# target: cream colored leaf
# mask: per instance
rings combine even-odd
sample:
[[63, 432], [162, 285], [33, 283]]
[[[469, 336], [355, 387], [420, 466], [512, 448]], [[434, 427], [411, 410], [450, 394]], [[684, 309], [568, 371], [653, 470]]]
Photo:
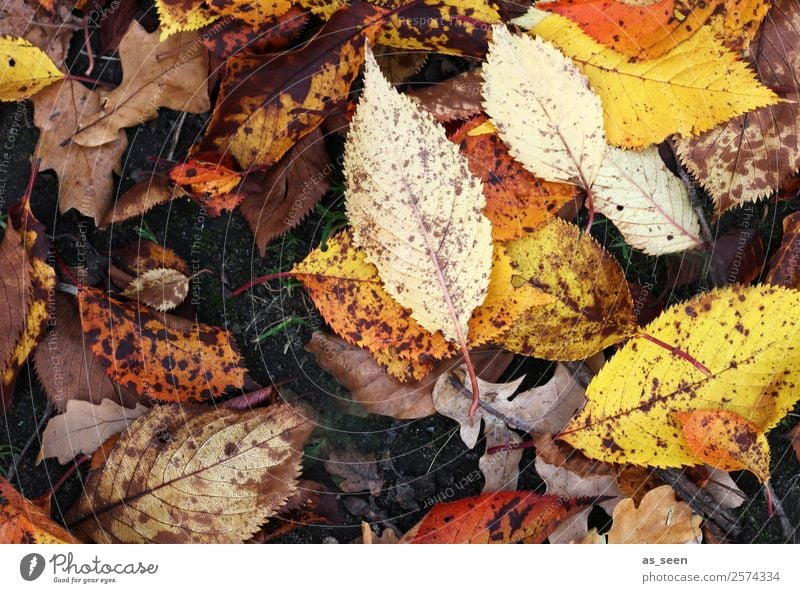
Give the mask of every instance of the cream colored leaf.
[[125, 296], [144, 303], [157, 311], [164, 312], [174, 309], [183, 302], [188, 294], [190, 279], [179, 271], [168, 268], [157, 268], [146, 271], [131, 282], [122, 293]]
[[591, 89], [586, 79], [572, 62], [548, 42], [527, 36], [512, 35], [505, 26], [494, 26], [494, 35], [483, 71], [484, 81], [484, 107], [513, 156], [532, 173], [548, 181], [568, 182], [589, 190], [602, 163], [606, 148], [601, 101]]
[[364, 92], [351, 125], [346, 147], [344, 168], [347, 181], [346, 204], [356, 243], [376, 267], [387, 291], [398, 302], [412, 311], [414, 319], [432, 333], [440, 329], [447, 339], [465, 344], [468, 321], [473, 311], [486, 297], [492, 258], [491, 223], [482, 213], [485, 203], [481, 181], [471, 174], [467, 160], [431, 116], [410, 99], [396, 92], [382, 75], [371, 51], [367, 48]]
[[68, 400], [65, 412], [50, 419], [41, 435], [42, 441], [38, 461], [54, 457], [58, 459], [59, 463], [64, 464], [81, 454], [91, 454], [108, 438], [125, 430], [133, 420], [143, 415], [149, 409], [138, 403], [134, 409], [124, 407], [109, 399], [105, 399], [99, 404], [94, 404], [88, 401], [78, 400]]
[[650, 255], [659, 255], [690, 249], [701, 244], [699, 237], [699, 221], [692, 207], [684, 184], [668, 170], [659, 155], [657, 147], [650, 147], [641, 151], [625, 150], [609, 147], [592, 189], [595, 209], [613, 221], [624, 237], [628, 244]]

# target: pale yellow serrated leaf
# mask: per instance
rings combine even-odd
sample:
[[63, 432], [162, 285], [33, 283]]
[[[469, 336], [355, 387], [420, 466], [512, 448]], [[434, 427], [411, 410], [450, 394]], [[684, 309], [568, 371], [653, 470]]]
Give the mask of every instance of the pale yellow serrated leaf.
[[699, 220], [691, 205], [685, 185], [669, 171], [659, 156], [657, 148], [651, 147], [641, 151], [624, 150], [609, 147], [605, 158], [592, 188], [596, 210], [612, 220], [623, 235], [627, 243], [651, 255], [658, 255], [690, 249], [701, 244], [699, 237]]
[[410, 309], [415, 320], [429, 331], [441, 330], [447, 339], [465, 344], [468, 328], [467, 323], [473, 311], [486, 298], [492, 257], [491, 223], [482, 213], [485, 203], [481, 181], [471, 174], [466, 157], [447, 139], [444, 129], [412, 100], [396, 92], [382, 75], [371, 50], [367, 49], [363, 95], [351, 125], [346, 147], [344, 168], [347, 185], [346, 207], [356, 243], [376, 267], [387, 291], [398, 303]]
[[527, 36], [511, 34], [505, 26], [494, 26], [492, 41], [483, 70], [484, 107], [513, 157], [535, 175], [549, 181], [572, 183], [589, 190], [601, 165], [606, 148], [601, 102], [589, 87], [587, 80], [570, 60], [548, 42]]

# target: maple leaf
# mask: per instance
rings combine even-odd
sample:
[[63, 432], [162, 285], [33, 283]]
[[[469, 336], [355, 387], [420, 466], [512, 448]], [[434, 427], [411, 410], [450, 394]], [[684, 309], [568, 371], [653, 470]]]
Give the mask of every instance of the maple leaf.
[[19, 544], [26, 543], [53, 544], [80, 543], [74, 537], [61, 526], [57, 524], [41, 509], [20, 494], [4, 477], [0, 475], [0, 544]]
[[518, 238], [549, 220], [569, 201], [576, 197], [577, 191], [573, 185], [543, 181], [531, 174], [512, 158], [507, 149], [495, 132], [476, 134], [479, 127], [489, 120], [484, 116], [478, 116], [469, 121], [449, 138], [459, 145], [462, 152], [468, 156], [470, 171], [482, 180], [486, 206], [484, 213], [492, 223], [493, 238], [497, 241], [505, 241]]
[[690, 506], [684, 502], [675, 500], [675, 491], [668, 485], [663, 485], [650, 491], [646, 494], [637, 509], [634, 500], [627, 498], [620, 502], [614, 510], [612, 527], [608, 534], [608, 544], [643, 543], [674, 544], [701, 543], [703, 534], [700, 528], [702, 517], [693, 514]]
[[635, 337], [626, 344], [597, 375], [587, 389], [588, 404], [558, 436], [592, 458], [613, 462], [624, 462], [659, 467], [677, 467], [698, 464], [695, 452], [685, 438], [675, 413], [714, 409], [735, 412], [764, 432], [772, 428], [791, 408], [800, 396], [794, 388], [798, 378], [798, 356], [791, 344], [799, 323], [795, 313], [800, 304], [800, 292], [765, 285], [750, 287], [733, 286], [705, 293], [668, 309], [644, 329], [645, 333], [686, 353], [707, 368], [707, 373], [686, 359], [643, 337]]
[[124, 302], [95, 288], [83, 287], [78, 292], [81, 321], [86, 341], [110, 378], [139, 396], [174, 402], [203, 401], [219, 396], [229, 389], [241, 389], [245, 386], [246, 370], [231, 335], [225, 330], [185, 320], [166, 314], [156, 314], [133, 303]]
[[358, 0], [352, 6], [335, 14], [318, 33], [315, 40], [294, 51], [265, 56], [240, 54], [228, 59], [218, 99], [208, 129], [198, 148], [202, 152], [231, 154], [243, 169], [258, 166], [268, 167], [277, 163], [295, 143], [318, 127], [330, 112], [340, 108], [346, 102], [350, 86], [357, 76], [363, 62], [362, 51], [365, 40], [374, 40], [386, 10]]
[[633, 311], [633, 300], [619, 264], [591, 237], [583, 236], [579, 228], [556, 218], [532, 233], [507, 245], [507, 250], [519, 284], [528, 283], [538, 291], [550, 297], [551, 302], [529, 308], [517, 321], [503, 339], [504, 346], [511, 351], [550, 360], [581, 360], [636, 333], [637, 328]]
[[86, 147], [100, 146], [116, 140], [122, 129], [146, 122], [156, 117], [159, 108], [163, 107], [193, 113], [203, 113], [210, 109], [208, 94], [208, 53], [197, 40], [197, 35], [193, 33], [181, 33], [161, 42], [157, 31], [150, 34], [136, 21], [132, 21], [119, 46], [119, 54], [123, 69], [123, 79], [120, 85], [111, 92], [101, 92], [101, 107], [99, 111], [81, 112], [78, 131], [72, 138], [73, 142]]
[[515, 543], [524, 539], [531, 543], [542, 543], [558, 524], [592, 503], [592, 499], [566, 499], [554, 496], [541, 495], [528, 491], [498, 492], [435, 505], [422, 520], [401, 538], [401, 543], [478, 543], [482, 544], [501, 543]]
[[783, 236], [781, 244], [772, 256], [769, 263], [769, 270], [764, 282], [774, 285], [789, 288], [800, 288], [800, 268], [797, 256], [800, 251], [800, 212], [795, 212], [785, 217], [783, 221]]
[[123, 407], [109, 399], [103, 399], [99, 404], [73, 399], [67, 402], [65, 412], [50, 419], [41, 434], [41, 448], [36, 462], [53, 457], [57, 458], [60, 464], [64, 464], [81, 454], [91, 454], [101, 446], [106, 439], [125, 430], [133, 420], [147, 412], [147, 408], [138, 403], [133, 409]]
[[154, 408], [138, 419], [122, 434], [103, 467], [89, 476], [83, 494], [67, 515], [67, 521], [76, 531], [99, 543], [234, 543], [246, 540], [283, 505], [296, 488], [304, 442], [313, 426], [287, 405], [276, 405], [242, 412], [225, 408], [193, 410], [164, 404]]
[[[753, 71], [732, 52], [724, 47], [707, 27], [703, 27], [688, 39], [656, 60], [632, 61], [626, 56], [599, 44], [583, 32], [578, 25], [558, 15], [545, 13], [534, 8], [516, 22], [541, 38], [553, 43], [578, 66], [602, 101], [606, 134], [611, 145], [627, 148], [642, 148], [661, 141], [673, 134], [688, 136], [697, 135], [726, 120], [761, 107], [777, 104], [780, 100], [775, 93], [759, 83]], [[700, 103], [704, 109], [696, 109]]]
[[674, 140], [680, 160], [709, 193], [715, 202], [717, 213], [721, 213], [735, 206], [766, 197], [786, 183], [800, 168], [800, 112], [796, 106], [800, 93], [797, 77], [800, 66], [800, 7], [793, 0], [778, 0], [750, 48], [749, 56], [765, 85], [777, 90], [783, 101], [740, 116], [713, 129], [697, 138], [685, 138]]
[[0, 79], [0, 101], [14, 101], [28, 98], [63, 77], [63, 75], [49, 57], [40, 49], [24, 39], [0, 36], [0, 60], [3, 64], [3, 73]]

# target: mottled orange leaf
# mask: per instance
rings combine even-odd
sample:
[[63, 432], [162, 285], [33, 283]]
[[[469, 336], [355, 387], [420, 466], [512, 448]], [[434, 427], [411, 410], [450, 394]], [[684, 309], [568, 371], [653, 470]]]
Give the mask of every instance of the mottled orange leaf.
[[292, 0], [208, 0], [207, 4], [210, 10], [222, 17], [226, 16], [232, 18], [240, 20], [251, 25], [255, 25], [282, 15], [291, 8]]
[[225, 330], [154, 312], [135, 303], [124, 302], [93, 287], [83, 287], [78, 293], [81, 321], [86, 340], [108, 375], [123, 387], [144, 397], [173, 402], [204, 401], [222, 395], [225, 391], [244, 388], [247, 372], [231, 335]]
[[309, 19], [308, 13], [298, 8], [292, 8], [283, 15], [254, 24], [250, 24], [237, 20], [232, 20], [209, 24], [200, 31], [202, 42], [211, 53], [222, 59], [226, 59], [243, 50], [252, 53], [266, 53], [285, 49], [292, 41], [298, 37], [307, 24]]
[[132, 276], [139, 276], [149, 270], [159, 268], [170, 268], [178, 271], [187, 276], [191, 274], [190, 269], [186, 261], [169, 248], [148, 240], [142, 240], [126, 247], [120, 248], [111, 252], [115, 264]]
[[496, 132], [474, 135], [469, 134], [489, 120], [486, 116], [478, 116], [468, 122], [451, 137], [452, 141], [458, 143], [462, 152], [468, 157], [470, 170], [483, 181], [483, 189], [486, 200], [485, 215], [491, 220], [493, 238], [497, 241], [505, 241], [521, 237], [553, 217], [565, 203], [575, 198], [578, 189], [573, 185], [543, 181], [533, 175], [511, 156]]
[[548, 495], [541, 495], [528, 491], [510, 491], [493, 493], [435, 505], [422, 520], [403, 536], [401, 543], [515, 543], [524, 539], [529, 543], [542, 543], [561, 522], [595, 503], [592, 498], [570, 498]]
[[211, 162], [190, 157], [186, 161], [175, 166], [169, 172], [169, 178], [180, 186], [196, 201], [204, 207], [210, 216], [220, 216], [224, 210], [233, 211], [245, 196], [233, 191], [239, 184], [242, 178], [242, 174], [229, 168], [221, 162]]
[[38, 507], [19, 493], [4, 477], [0, 476], [0, 544], [47, 544], [80, 543], [62, 527], [53, 521]]

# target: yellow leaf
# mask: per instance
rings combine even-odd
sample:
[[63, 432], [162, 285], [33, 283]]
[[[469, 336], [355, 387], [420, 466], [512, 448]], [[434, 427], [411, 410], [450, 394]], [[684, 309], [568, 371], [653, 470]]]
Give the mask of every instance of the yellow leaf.
[[[800, 351], [795, 342], [800, 326], [800, 292], [763, 285], [750, 287], [733, 286], [703, 294], [668, 309], [643, 330], [643, 334], [631, 340], [606, 364], [587, 389], [588, 404], [561, 433], [561, 438], [590, 457], [610, 462], [663, 467], [691, 466], [698, 463], [695, 453], [683, 434], [676, 413], [712, 409], [733, 411], [763, 431], [768, 431], [790, 410], [800, 396]], [[644, 333], [681, 350], [681, 356], [646, 338]], [[705, 366], [710, 373], [705, 373], [695, 362]]]
[[578, 25], [559, 15], [549, 15], [534, 8], [517, 22], [529, 29], [531, 33], [553, 43], [579, 66], [602, 101], [606, 134], [611, 145], [629, 148], [639, 148], [660, 142], [673, 133], [688, 136], [700, 134], [718, 124], [746, 112], [777, 103], [780, 99], [770, 90], [759, 83], [754, 72], [732, 52], [719, 42], [708, 27], [703, 27], [691, 37], [655, 60], [632, 61], [626, 56], [599, 44], [583, 32]]
[[526, 283], [553, 299], [550, 303], [528, 309], [514, 325], [503, 341], [505, 347], [514, 352], [551, 360], [567, 361], [583, 359], [634, 334], [637, 329], [633, 312], [633, 300], [620, 265], [592, 238], [583, 235], [578, 227], [556, 218], [528, 235], [507, 245], [507, 250], [516, 274], [518, 284]]
[[7, 36], [0, 38], [0, 62], [2, 66], [0, 77], [0, 101], [14, 101], [28, 98], [59, 79], [63, 78], [63, 75], [48, 56], [40, 49], [24, 39]]
[[292, 6], [292, 0], [214, 0], [209, 7], [215, 14], [236, 19], [253, 26], [269, 21], [286, 13]]
[[467, 158], [447, 139], [444, 129], [412, 100], [396, 92], [382, 75], [371, 51], [367, 48], [364, 91], [351, 125], [345, 152], [344, 170], [347, 183], [346, 207], [356, 242], [376, 267], [387, 291], [397, 302], [411, 310], [413, 319], [430, 332], [441, 330], [445, 338], [466, 348], [467, 325], [474, 309], [485, 300], [488, 288], [492, 254], [491, 223], [482, 213], [485, 202], [481, 183], [469, 170]]
[[716, 10], [709, 19], [709, 26], [716, 36], [723, 41], [725, 45], [735, 51], [743, 51], [750, 45], [767, 13], [774, 4], [772, 0], [723, 0], [724, 10]]
[[641, 151], [623, 150], [610, 147], [592, 187], [595, 209], [614, 222], [628, 244], [651, 255], [658, 255], [690, 249], [701, 244], [699, 237], [699, 221], [689, 199], [686, 186], [670, 172], [661, 159], [655, 146]]
[[484, 107], [512, 155], [532, 173], [548, 181], [565, 182], [589, 189], [601, 165], [606, 148], [600, 100], [588, 86], [585, 78], [570, 61], [549, 43], [531, 37], [511, 34], [505, 26], [494, 26], [493, 38], [483, 70], [484, 84], [483, 89]]
[[156, 6], [161, 25], [160, 30], [160, 38], [162, 42], [175, 33], [193, 31], [212, 23], [219, 18], [219, 14], [215, 14], [206, 2], [198, 3], [189, 3], [179, 0], [156, 0]]

